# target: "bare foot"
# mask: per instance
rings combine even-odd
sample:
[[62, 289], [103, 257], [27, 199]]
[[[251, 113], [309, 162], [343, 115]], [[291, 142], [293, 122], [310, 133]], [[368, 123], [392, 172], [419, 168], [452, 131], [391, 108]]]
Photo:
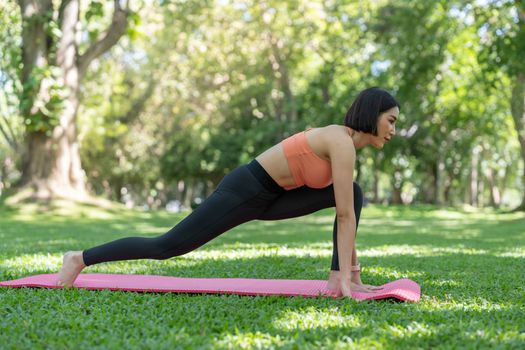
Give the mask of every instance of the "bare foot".
[[82, 255], [82, 251], [70, 251], [65, 253], [63, 259], [63, 265], [58, 275], [58, 279], [56, 285], [66, 287], [72, 287], [75, 280], [80, 273], [86, 266], [84, 263]]

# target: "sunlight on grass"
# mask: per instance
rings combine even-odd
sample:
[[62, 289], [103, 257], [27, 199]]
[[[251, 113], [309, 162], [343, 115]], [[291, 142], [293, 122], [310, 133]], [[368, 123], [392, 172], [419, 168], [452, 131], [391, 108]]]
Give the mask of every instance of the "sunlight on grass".
[[419, 321], [414, 321], [403, 326], [398, 324], [390, 325], [386, 326], [386, 332], [391, 334], [390, 335], [395, 338], [400, 338], [416, 336], [420, 337], [431, 336], [435, 334], [436, 332], [435, 328], [426, 323]]
[[2, 269], [6, 269], [22, 271], [25, 273], [30, 273], [38, 271], [47, 270], [56, 270], [62, 263], [62, 256], [50, 254], [30, 254], [18, 256], [10, 259], [0, 260], [0, 266]]
[[293, 341], [289, 339], [288, 340], [278, 335], [273, 336], [269, 334], [260, 332], [250, 332], [242, 333], [237, 330], [236, 334], [227, 334], [220, 338], [214, 341], [214, 348], [241, 349], [270, 349], [281, 346], [288, 345], [292, 345]]
[[512, 249], [498, 253], [495, 254], [495, 256], [502, 257], [510, 257], [521, 258], [525, 258], [525, 248], [512, 248]]
[[261, 244], [250, 244], [247, 248], [233, 250], [225, 249], [222, 247], [218, 249], [208, 249], [200, 251], [196, 251], [191, 256], [192, 259], [199, 260], [235, 259], [245, 259], [265, 257], [273, 257], [277, 256], [286, 257], [310, 257], [314, 258], [330, 256], [332, 253], [331, 248], [328, 244], [323, 248], [312, 248], [308, 246], [301, 248], [292, 248], [285, 246], [281, 246]]
[[55, 203], [53, 206], [48, 208], [39, 204], [25, 204], [13, 217], [14, 220], [30, 220], [37, 215], [46, 215], [55, 216], [55, 220], [60, 220], [60, 217], [80, 217], [92, 219], [110, 219], [114, 218], [114, 214], [112, 212], [99, 208], [87, 208], [83, 206], [70, 203], [67, 205], [63, 205], [59, 203]]
[[[332, 256], [332, 243], [326, 243], [311, 244], [301, 247], [292, 247], [273, 244], [245, 244], [238, 243], [230, 245], [224, 245], [215, 249], [211, 248], [200, 249], [182, 257], [176, 257], [165, 260], [143, 260], [139, 262], [148, 266], [138, 267], [139, 261], [125, 261], [112, 263], [115, 267], [104, 266], [104, 270], [121, 270], [125, 265], [127, 273], [145, 271], [153, 265], [160, 267], [164, 266], [177, 265], [187, 267], [207, 261], [250, 259], [281, 257], [306, 258], [328, 258]], [[466, 248], [461, 246], [449, 247], [434, 247], [426, 245], [389, 245], [358, 250], [359, 257], [391, 257], [397, 255], [415, 257], [432, 257], [453, 254], [476, 255], [491, 255], [503, 257], [525, 257], [525, 249], [516, 248], [512, 251], [506, 252], [492, 253], [485, 249]], [[20, 255], [9, 259], [0, 260], [0, 266], [4, 268], [23, 270], [27, 272], [43, 270], [57, 270], [62, 264], [62, 254], [37, 253]], [[398, 271], [384, 267], [372, 266], [365, 266], [368, 272], [385, 275], [391, 278], [403, 278]], [[50, 241], [37, 241], [33, 245], [47, 247], [51, 244], [76, 243], [72, 240], [52, 240]], [[418, 273], [411, 273], [412, 278]]]
[[417, 279], [418, 276], [422, 276], [424, 273], [417, 271], [410, 270], [412, 271], [399, 271], [398, 269], [381, 266], [367, 266], [362, 268], [363, 274], [371, 274], [376, 276], [380, 276], [384, 279], [391, 281], [397, 279], [406, 278]]
[[453, 254], [458, 253], [470, 255], [480, 255], [489, 254], [489, 250], [470, 248], [468, 248], [461, 245], [457, 245], [452, 247], [434, 247], [427, 245], [389, 245], [387, 246], [382, 246], [359, 250], [359, 256], [370, 257], [376, 257], [398, 255], [408, 255], [417, 257], [432, 256], [438, 256], [446, 254]]
[[513, 306], [503, 303], [496, 303], [492, 301], [489, 301], [481, 297], [478, 297], [473, 300], [464, 300], [460, 301], [454, 300], [440, 300], [439, 305], [435, 304], [422, 304], [420, 309], [430, 311], [439, 309], [443, 310], [460, 311], [476, 311], [480, 312], [491, 311], [500, 311], [504, 312], [510, 310]]
[[277, 318], [273, 320], [272, 325], [277, 329], [281, 329], [290, 331], [297, 330], [320, 329], [325, 329], [333, 327], [337, 327], [343, 324], [347, 327], [357, 327], [361, 325], [361, 321], [359, 317], [355, 315], [346, 315], [336, 308], [326, 309], [321, 309], [310, 307], [306, 309], [297, 311], [293, 310], [286, 310]]
[[457, 220], [465, 218], [466, 214], [458, 211], [454, 211], [446, 210], [440, 209], [442, 210], [436, 210], [432, 212], [432, 217], [440, 219], [455, 219]]

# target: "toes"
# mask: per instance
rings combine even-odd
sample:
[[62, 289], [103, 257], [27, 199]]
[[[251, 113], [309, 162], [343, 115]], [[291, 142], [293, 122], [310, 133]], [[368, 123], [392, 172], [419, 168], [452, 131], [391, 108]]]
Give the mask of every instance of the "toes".
[[59, 282], [58, 286], [59, 286], [65, 289], [70, 288], [71, 286], [65, 283], [61, 282]]

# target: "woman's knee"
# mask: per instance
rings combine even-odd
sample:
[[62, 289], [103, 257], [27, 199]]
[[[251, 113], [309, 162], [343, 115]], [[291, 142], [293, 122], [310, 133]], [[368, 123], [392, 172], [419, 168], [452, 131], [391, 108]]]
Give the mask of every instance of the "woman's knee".
[[152, 257], [152, 259], [159, 260], [166, 260], [175, 257], [184, 255], [190, 252], [192, 250], [185, 250], [178, 248], [168, 248], [170, 249], [159, 251], [158, 253]]
[[152, 238], [151, 244], [154, 252], [152, 258], [158, 260], [164, 260], [169, 259], [173, 257], [180, 256], [188, 253], [193, 250], [184, 244], [170, 241], [169, 237], [163, 235], [158, 237]]

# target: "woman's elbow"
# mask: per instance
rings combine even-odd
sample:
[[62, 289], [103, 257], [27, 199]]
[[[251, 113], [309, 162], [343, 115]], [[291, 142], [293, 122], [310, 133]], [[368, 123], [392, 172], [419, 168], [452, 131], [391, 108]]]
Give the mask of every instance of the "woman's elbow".
[[352, 210], [352, 212], [336, 212], [337, 221], [340, 222], [355, 222], [356, 218], [355, 219], [355, 214]]

